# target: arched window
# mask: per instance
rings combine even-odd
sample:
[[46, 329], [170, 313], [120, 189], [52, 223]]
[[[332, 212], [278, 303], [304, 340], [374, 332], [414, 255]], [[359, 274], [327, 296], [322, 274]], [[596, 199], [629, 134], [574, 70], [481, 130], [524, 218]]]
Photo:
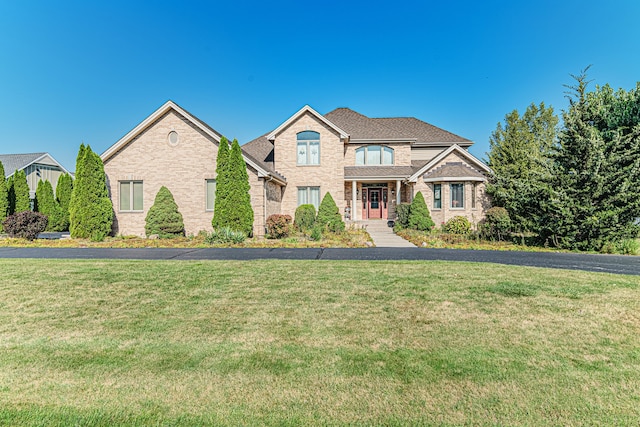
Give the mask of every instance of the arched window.
[[394, 150], [390, 147], [375, 145], [366, 146], [356, 149], [356, 165], [394, 165]]
[[304, 131], [297, 134], [297, 165], [320, 165], [320, 133], [313, 131]]

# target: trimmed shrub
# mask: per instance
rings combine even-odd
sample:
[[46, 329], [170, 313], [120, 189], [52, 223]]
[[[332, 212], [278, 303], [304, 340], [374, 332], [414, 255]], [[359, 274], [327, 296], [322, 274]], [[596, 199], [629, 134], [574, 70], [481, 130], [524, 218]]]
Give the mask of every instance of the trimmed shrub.
[[278, 239], [288, 237], [291, 231], [291, 227], [292, 219], [290, 215], [273, 214], [268, 217], [266, 222], [267, 234], [268, 238]]
[[482, 235], [487, 238], [499, 240], [503, 240], [509, 235], [511, 227], [511, 220], [507, 210], [502, 207], [493, 207], [486, 211], [486, 216], [482, 228]]
[[46, 229], [48, 220], [45, 214], [29, 211], [23, 211], [14, 214], [5, 219], [3, 223], [4, 229], [11, 237], [23, 238], [29, 240], [33, 240]]
[[69, 228], [69, 208], [73, 186], [73, 180], [70, 174], [64, 174], [59, 177], [56, 187], [56, 199], [60, 208], [62, 217], [60, 225], [62, 229], [58, 231], [67, 231]]
[[443, 231], [446, 233], [460, 235], [469, 235], [471, 231], [471, 224], [467, 218], [462, 216], [455, 216], [446, 222], [443, 227]]
[[421, 192], [417, 192], [411, 204], [409, 211], [408, 228], [415, 229], [421, 231], [430, 231], [435, 225], [431, 217], [423, 196]]
[[298, 230], [302, 232], [306, 232], [310, 230], [313, 226], [316, 218], [316, 213], [315, 206], [311, 204], [302, 204], [296, 209], [295, 214], [294, 224]]
[[13, 187], [14, 209], [12, 213], [22, 212], [31, 210], [30, 190], [27, 182], [26, 175], [24, 171], [20, 170], [15, 172], [13, 176]]
[[339, 212], [339, 210], [334, 200], [328, 191], [323, 198], [319, 207], [317, 216], [315, 221], [315, 225], [332, 232], [344, 231], [345, 225]]
[[70, 228], [71, 236], [75, 238], [89, 238], [95, 241], [101, 241], [112, 232], [113, 218], [113, 208], [106, 184], [106, 176], [101, 158], [91, 150], [90, 146], [80, 146], [76, 168], [76, 178], [69, 207], [70, 215]]
[[0, 162], [0, 233], [2, 230], [2, 223], [6, 218], [8, 214], [9, 208], [9, 197], [8, 193], [7, 182], [5, 178], [5, 173], [4, 168], [2, 162]]
[[223, 227], [219, 229], [215, 229], [205, 238], [205, 242], [209, 244], [238, 244], [244, 242], [246, 236], [244, 232], [240, 231], [233, 230], [228, 227]]
[[183, 218], [180, 212], [172, 194], [167, 187], [163, 186], [159, 190], [155, 198], [154, 203], [149, 210], [146, 217], [145, 231], [147, 236], [157, 234], [159, 238], [170, 238], [180, 236], [184, 236], [185, 232]]
[[36, 198], [34, 206], [36, 211], [48, 216], [48, 223], [46, 231], [63, 231], [64, 227], [64, 220], [62, 211], [57, 202], [55, 201], [51, 184], [48, 180], [40, 181], [39, 180], [36, 192]]
[[403, 228], [407, 228], [409, 225], [409, 219], [411, 204], [407, 203], [401, 203], [396, 206], [396, 217], [395, 224]]

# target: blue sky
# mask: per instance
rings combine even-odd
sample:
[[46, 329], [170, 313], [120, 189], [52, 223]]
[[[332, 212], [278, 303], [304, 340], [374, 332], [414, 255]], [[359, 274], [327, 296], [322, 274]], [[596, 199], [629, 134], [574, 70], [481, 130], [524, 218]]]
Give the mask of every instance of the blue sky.
[[640, 4], [637, 0], [604, 2], [584, 1], [463, 1], [433, 2], [329, 1], [325, 2], [279, 1], [170, 1], [48, 2], [50, 1], [0, 1], [0, 120], [4, 136], [0, 142], [0, 154], [47, 151], [72, 171], [79, 143], [86, 142], [100, 154], [170, 98], [220, 132], [243, 143], [272, 130], [307, 103], [322, 114], [338, 107], [348, 107], [371, 117], [413, 116], [475, 141], [472, 153], [484, 159], [491, 132], [507, 113], [542, 101], [559, 111], [567, 107], [564, 84], [572, 84], [571, 76], [593, 63], [588, 76], [596, 84], [632, 89], [640, 78], [640, 24]]

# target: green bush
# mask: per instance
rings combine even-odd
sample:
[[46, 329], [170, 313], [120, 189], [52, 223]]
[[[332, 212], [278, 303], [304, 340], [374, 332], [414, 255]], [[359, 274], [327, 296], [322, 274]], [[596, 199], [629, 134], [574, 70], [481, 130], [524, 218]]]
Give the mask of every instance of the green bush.
[[296, 209], [295, 214], [294, 224], [298, 230], [302, 232], [306, 232], [310, 230], [313, 226], [316, 218], [316, 211], [314, 205], [310, 204], [302, 204]]
[[0, 233], [2, 230], [2, 223], [7, 216], [9, 211], [9, 197], [7, 185], [7, 182], [5, 178], [5, 173], [4, 168], [2, 162], [0, 162]]
[[507, 210], [502, 207], [493, 207], [486, 211], [485, 219], [482, 225], [482, 237], [497, 240], [504, 240], [509, 236], [511, 227], [511, 220]]
[[446, 222], [443, 227], [443, 231], [446, 233], [460, 235], [469, 235], [471, 231], [471, 224], [467, 218], [462, 216], [455, 216]]
[[64, 174], [59, 177], [56, 187], [56, 199], [61, 211], [62, 218], [60, 225], [62, 229], [58, 231], [67, 231], [69, 228], [69, 208], [73, 186], [73, 180], [70, 174]]
[[417, 192], [411, 204], [408, 221], [408, 228], [415, 229], [421, 231], [430, 231], [435, 225], [431, 217], [423, 196], [421, 192]]
[[396, 217], [395, 224], [401, 228], [408, 228], [409, 224], [409, 219], [411, 204], [407, 203], [401, 203], [396, 206]]
[[14, 214], [6, 218], [3, 222], [4, 230], [12, 237], [23, 238], [29, 240], [33, 240], [46, 229], [48, 220], [45, 214], [37, 212], [27, 211], [23, 211]]
[[323, 198], [319, 207], [317, 216], [314, 225], [329, 231], [334, 232], [344, 231], [345, 225], [339, 212], [339, 210], [334, 200], [328, 191]]
[[268, 217], [266, 222], [267, 234], [267, 238], [279, 239], [288, 237], [291, 231], [291, 225], [292, 219], [290, 215], [273, 214]]
[[172, 194], [167, 187], [162, 186], [159, 190], [155, 198], [154, 203], [149, 210], [146, 217], [145, 231], [147, 236], [157, 234], [159, 238], [170, 238], [180, 236], [184, 236], [185, 232], [183, 218], [180, 212]]
[[47, 179], [43, 181], [39, 181], [36, 190], [36, 195], [35, 210], [47, 216], [48, 218], [48, 223], [46, 231], [63, 231], [65, 228], [64, 217], [61, 209], [54, 197], [52, 185]]
[[16, 213], [31, 210], [30, 190], [27, 181], [25, 172], [22, 170], [16, 171], [12, 177], [13, 201], [13, 206], [14, 210], [10, 213]]
[[224, 227], [217, 229], [215, 229], [205, 238], [205, 242], [209, 244], [238, 244], [243, 242], [246, 238], [246, 234], [243, 232], [234, 230], [228, 227]]
[[318, 241], [322, 239], [323, 229], [323, 227], [319, 225], [314, 225], [311, 231], [310, 238], [311, 240]]
[[630, 239], [624, 239], [618, 243], [618, 252], [622, 254], [629, 255], [638, 255], [640, 252], [640, 240], [635, 238]]

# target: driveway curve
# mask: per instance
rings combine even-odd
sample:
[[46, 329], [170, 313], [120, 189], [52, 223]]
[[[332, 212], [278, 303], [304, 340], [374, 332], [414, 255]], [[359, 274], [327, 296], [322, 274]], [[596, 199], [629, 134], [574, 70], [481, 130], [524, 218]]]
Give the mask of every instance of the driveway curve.
[[30, 248], [0, 247], [0, 258], [101, 259], [172, 260], [254, 260], [258, 259], [321, 260], [435, 260], [467, 262], [482, 262], [512, 265], [591, 271], [631, 275], [640, 275], [640, 257], [613, 255], [564, 253], [466, 250], [414, 248], [302, 248], [298, 249], [282, 248], [126, 248]]

